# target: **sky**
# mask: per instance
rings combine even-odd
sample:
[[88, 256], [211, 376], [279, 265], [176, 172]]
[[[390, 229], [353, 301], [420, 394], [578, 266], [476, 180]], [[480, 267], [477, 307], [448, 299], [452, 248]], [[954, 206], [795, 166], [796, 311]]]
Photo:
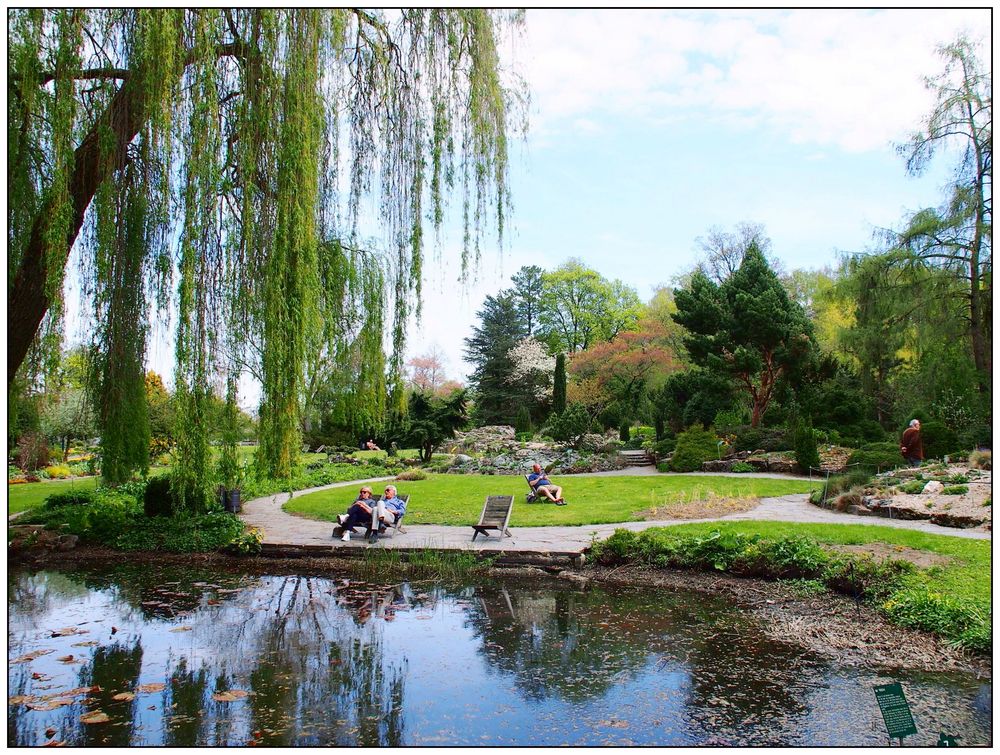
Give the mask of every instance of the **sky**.
[[[485, 296], [510, 286], [510, 276], [525, 264], [551, 270], [574, 256], [609, 279], [621, 279], [648, 302], [656, 288], [691, 270], [700, 259], [698, 240], [715, 228], [730, 232], [740, 222], [762, 223], [784, 270], [835, 268], [841, 255], [873, 249], [876, 228], [900, 227], [906, 214], [941, 202], [953, 162], [942, 154], [921, 177], [909, 176], [895, 147], [919, 126], [933, 104], [923, 79], [942, 70], [936, 47], [964, 34], [991, 42], [991, 10], [888, 9], [884, 10], [797, 10], [527, 9], [525, 34], [513, 46], [512, 68], [527, 82], [531, 97], [528, 133], [511, 146], [511, 185], [515, 208], [503, 245], [487, 243], [471, 280], [460, 283], [460, 233], [446, 230], [437, 249], [429, 249], [423, 288], [423, 318], [409, 326], [408, 357], [436, 350], [444, 356], [446, 377], [465, 381], [472, 367], [463, 361], [463, 339], [470, 336]], [[171, 334], [161, 327], [151, 340], [147, 365], [171, 380], [173, 347]], [[240, 404], [254, 411], [260, 390], [244, 382]]]
[[528, 134], [512, 151], [513, 230], [501, 248], [486, 246], [474, 281], [463, 287], [458, 282], [457, 245], [447, 240], [424, 279], [424, 319], [411, 330], [408, 353], [415, 356], [436, 347], [445, 355], [448, 376], [464, 379], [472, 368], [462, 360], [463, 339], [470, 335], [485, 296], [510, 286], [510, 276], [523, 265], [536, 264], [549, 271], [574, 256], [609, 279], [620, 278], [648, 302], [655, 288], [690, 270], [699, 260], [698, 240], [715, 227], [730, 231], [740, 222], [762, 223], [785, 270], [835, 267], [841, 254], [872, 250], [876, 228], [898, 227], [909, 212], [940, 203], [953, 163], [939, 157], [922, 177], [909, 176], [895, 146], [917, 128], [933, 104], [923, 80], [942, 69], [935, 48], [963, 32], [976, 39], [991, 39], [991, 11], [909, 9], [871, 10], [527, 10], [525, 37], [516, 48], [516, 66], [532, 90]]

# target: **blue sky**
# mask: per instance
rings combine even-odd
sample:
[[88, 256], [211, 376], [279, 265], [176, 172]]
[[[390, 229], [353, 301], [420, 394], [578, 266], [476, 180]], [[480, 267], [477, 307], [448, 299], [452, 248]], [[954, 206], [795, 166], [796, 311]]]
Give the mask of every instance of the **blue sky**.
[[910, 177], [893, 147], [916, 128], [932, 103], [921, 79], [941, 70], [935, 47], [964, 31], [972, 38], [990, 40], [989, 10], [799, 10], [795, 11], [549, 10], [528, 9], [526, 35], [515, 50], [516, 66], [532, 90], [529, 134], [512, 155], [513, 229], [501, 254], [488, 246], [472, 284], [458, 287], [455, 245], [446, 237], [438, 262], [427, 267], [423, 321], [411, 330], [410, 356], [436, 348], [445, 356], [448, 376], [464, 378], [470, 368], [462, 359], [462, 339], [470, 334], [484, 296], [509, 286], [509, 276], [526, 263], [551, 269], [574, 256], [608, 277], [622, 279], [648, 301], [655, 287], [691, 269], [699, 260], [697, 238], [716, 226], [729, 231], [742, 220], [763, 224], [785, 269], [835, 267], [840, 253], [870, 249], [875, 228], [898, 226], [907, 212], [940, 202], [951, 164], [943, 154], [922, 177]]

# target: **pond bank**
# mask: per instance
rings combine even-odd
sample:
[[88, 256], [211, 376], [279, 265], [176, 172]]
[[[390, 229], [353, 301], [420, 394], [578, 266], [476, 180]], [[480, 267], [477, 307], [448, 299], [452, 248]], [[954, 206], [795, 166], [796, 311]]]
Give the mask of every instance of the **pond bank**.
[[[559, 583], [569, 590], [585, 590], [592, 584], [644, 589], [692, 590], [709, 595], [724, 596], [741, 609], [759, 618], [767, 637], [793, 643], [846, 665], [939, 672], [964, 672], [991, 680], [992, 658], [956, 650], [932, 635], [902, 628], [888, 622], [874, 610], [845, 597], [826, 592], [815, 595], [802, 594], [791, 584], [684, 570], [660, 570], [634, 565], [613, 568], [596, 566], [569, 568], [557, 566], [526, 566], [486, 569], [480, 574], [491, 580], [533, 580]], [[355, 573], [362, 565], [358, 558], [332, 556], [291, 558], [233, 557], [217, 554], [124, 553], [99, 548], [85, 547], [62, 553], [38, 553], [20, 562], [34, 567], [132, 562], [215, 568], [228, 573], [337, 575]]]

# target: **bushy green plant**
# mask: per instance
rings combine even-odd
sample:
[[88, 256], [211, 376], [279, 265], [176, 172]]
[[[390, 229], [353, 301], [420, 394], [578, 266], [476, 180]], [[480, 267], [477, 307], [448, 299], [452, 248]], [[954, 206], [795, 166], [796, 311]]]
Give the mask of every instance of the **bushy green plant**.
[[546, 433], [556, 440], [577, 443], [582, 435], [588, 432], [591, 420], [585, 406], [577, 402], [571, 402], [563, 412], [550, 415], [549, 422], [545, 429]]
[[736, 473], [749, 473], [755, 471], [755, 467], [747, 462], [741, 461], [737, 461], [732, 464], [729, 471]]
[[942, 422], [937, 420], [929, 420], [922, 423], [920, 433], [925, 459], [939, 459], [947, 455], [956, 453], [960, 451], [960, 443], [957, 433]]
[[676, 447], [676, 438], [671, 435], [658, 441], [652, 446], [652, 450], [658, 457], [662, 457], [672, 453]]
[[519, 442], [530, 442], [532, 439], [534, 434], [529, 431], [521, 432], [515, 433], [515, 440]]
[[725, 429], [726, 434], [736, 436], [732, 446], [738, 451], [754, 451], [761, 450], [769, 452], [788, 450], [793, 448], [792, 438], [787, 429], [782, 427], [754, 428], [749, 425], [743, 425]]
[[797, 424], [794, 430], [793, 438], [796, 462], [802, 471], [807, 472], [812, 469], [818, 470], [820, 466], [820, 459], [811, 421], [807, 420]]
[[890, 619], [901, 626], [934, 632], [953, 639], [956, 645], [988, 653], [992, 647], [991, 620], [970, 606], [946, 595], [930, 591], [924, 585], [914, 585], [895, 594], [885, 602], [883, 608]]
[[73, 506], [89, 504], [94, 500], [97, 494], [96, 490], [72, 490], [53, 494], [47, 497], [44, 503], [44, 508], [55, 509], [64, 506]]
[[900, 451], [899, 444], [893, 441], [885, 441], [883, 442], [866, 444], [852, 453], [847, 461], [848, 465], [860, 465], [873, 471], [893, 469], [904, 465], [904, 460]]
[[681, 472], [686, 472], [699, 470], [705, 461], [718, 458], [722, 450], [719, 445], [719, 439], [712, 431], [703, 429], [698, 425], [694, 425], [686, 431], [678, 435], [675, 450], [670, 462], [670, 471]]
[[956, 485], [952, 486], [945, 486], [941, 492], [944, 495], [963, 495], [967, 493], [969, 489], [967, 485]]
[[899, 486], [899, 490], [904, 493], [911, 494], [921, 494], [926, 484], [925, 481], [920, 480], [918, 481], [912, 481]]
[[171, 516], [174, 510], [174, 502], [170, 491], [171, 481], [169, 475], [163, 475], [150, 478], [144, 491], [143, 502], [144, 513], [148, 517], [156, 517]]
[[514, 428], [516, 433], [530, 433], [533, 429], [529, 408], [523, 404], [519, 409], [515, 417]]
[[410, 469], [404, 471], [397, 475], [395, 479], [398, 481], [412, 481], [423, 480], [427, 478], [427, 474], [421, 469]]

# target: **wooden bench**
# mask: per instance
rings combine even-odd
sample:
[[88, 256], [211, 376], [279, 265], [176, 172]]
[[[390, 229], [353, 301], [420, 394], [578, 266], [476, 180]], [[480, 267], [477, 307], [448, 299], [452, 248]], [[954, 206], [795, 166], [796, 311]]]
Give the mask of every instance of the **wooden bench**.
[[474, 541], [479, 534], [489, 536], [489, 530], [498, 530], [509, 537], [513, 537], [508, 528], [509, 520], [512, 512], [514, 496], [509, 495], [505, 496], [487, 496], [478, 524], [472, 525], [474, 532], [472, 539]]

